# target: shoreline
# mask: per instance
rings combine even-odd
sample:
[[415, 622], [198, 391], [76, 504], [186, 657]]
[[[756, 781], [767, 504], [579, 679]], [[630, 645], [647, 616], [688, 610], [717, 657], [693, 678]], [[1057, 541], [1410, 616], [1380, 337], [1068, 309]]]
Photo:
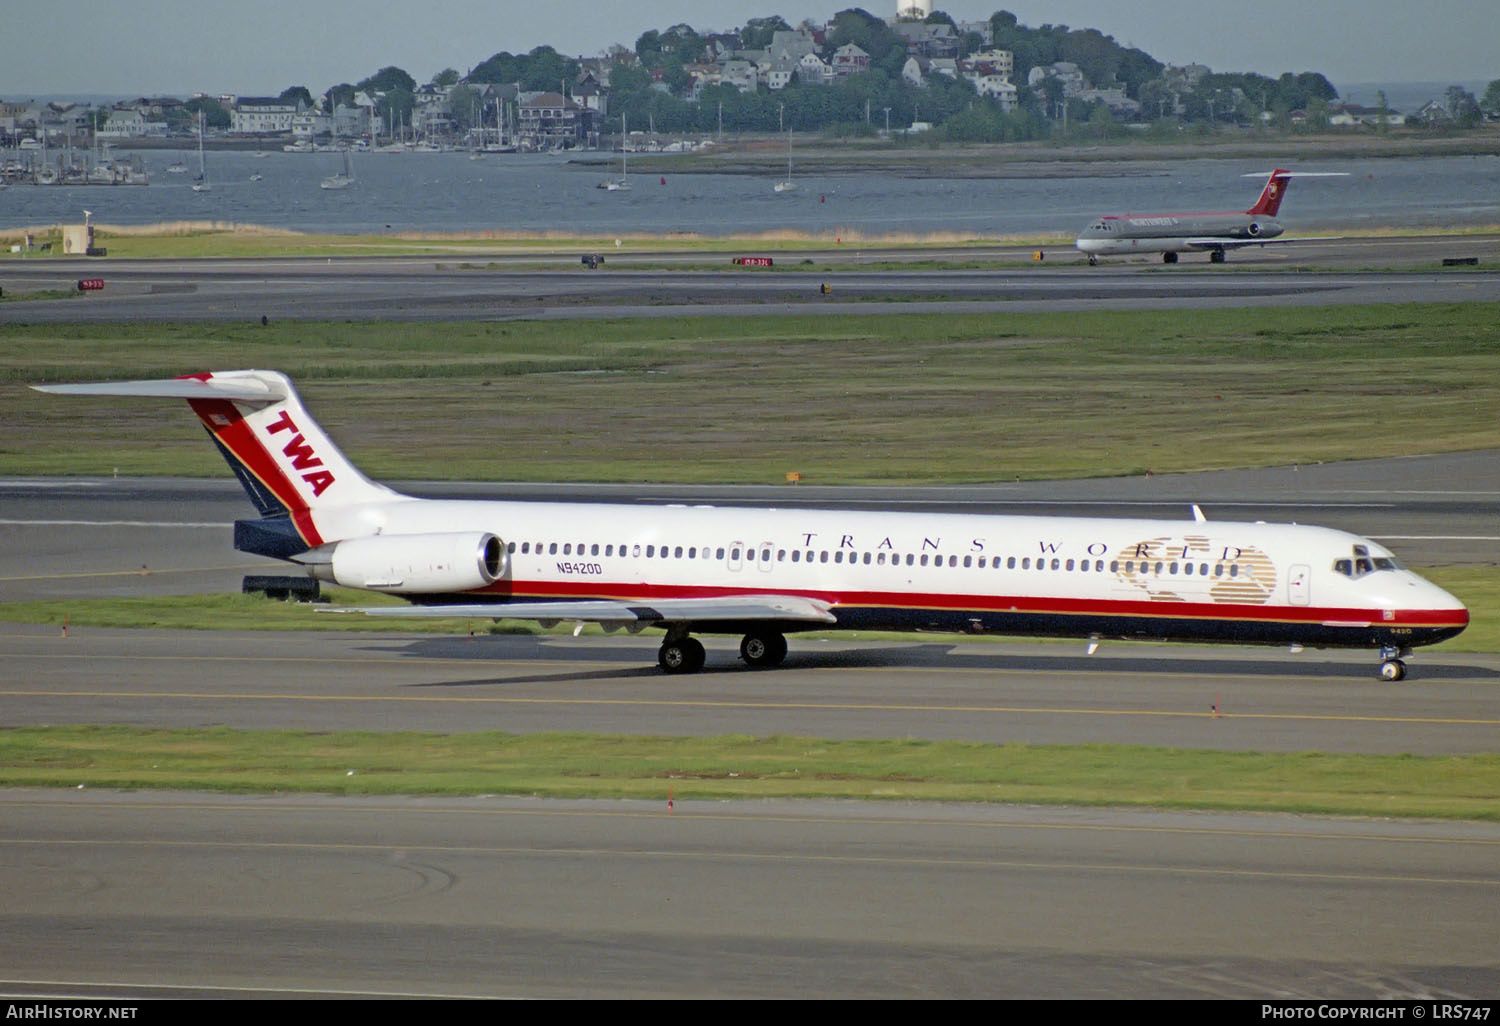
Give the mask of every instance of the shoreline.
[[[1312, 134], [1274, 134], [1246, 131], [1168, 140], [1129, 138], [1082, 142], [956, 143], [922, 135], [901, 140], [867, 139], [830, 140], [814, 132], [799, 140], [796, 161], [799, 170], [827, 174], [881, 173], [903, 177], [935, 175], [954, 178], [1117, 177], [1166, 175], [1172, 162], [1211, 159], [1255, 159], [1284, 163], [1315, 160], [1471, 156], [1500, 156], [1499, 123], [1452, 135], [1397, 129], [1384, 134], [1358, 130]], [[647, 174], [761, 175], [785, 165], [785, 143], [779, 136], [741, 136], [694, 153], [631, 153], [632, 169]], [[618, 151], [602, 149], [533, 155], [542, 159], [567, 158], [558, 163], [561, 170], [595, 172], [618, 162]], [[206, 151], [279, 152], [288, 139], [221, 139], [206, 140]], [[116, 152], [196, 150], [196, 140], [141, 138], [112, 143]], [[411, 156], [368, 151], [368, 158]], [[440, 156], [467, 156], [467, 150], [455, 149]]]
[[[884, 140], [827, 141], [814, 136], [797, 146], [797, 170], [820, 174], [880, 173], [900, 177], [996, 178], [1167, 176], [1173, 163], [1190, 160], [1249, 159], [1285, 164], [1318, 160], [1472, 156], [1500, 156], [1500, 124], [1458, 135], [1345, 133], [1298, 135], [1223, 134], [1180, 141], [1160, 141], [1135, 138], [1063, 145], [1046, 142], [962, 144], [933, 139], [892, 144]], [[632, 169], [644, 174], [689, 174], [763, 175], [780, 169], [786, 160], [783, 141], [749, 137], [691, 154], [632, 153]], [[595, 151], [569, 158], [569, 167], [596, 171], [619, 159], [609, 151]]]

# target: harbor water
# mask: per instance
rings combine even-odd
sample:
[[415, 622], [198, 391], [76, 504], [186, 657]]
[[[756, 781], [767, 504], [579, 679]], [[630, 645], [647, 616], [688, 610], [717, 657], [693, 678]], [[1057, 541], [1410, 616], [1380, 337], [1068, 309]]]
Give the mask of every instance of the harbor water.
[[[330, 191], [319, 184], [344, 166], [339, 153], [211, 151], [205, 156], [211, 191], [194, 192], [198, 153], [151, 150], [139, 155], [151, 180], [144, 186], [13, 185], [0, 190], [0, 230], [80, 222], [88, 209], [95, 224], [133, 226], [175, 222], [224, 222], [330, 233], [441, 232], [695, 233], [707, 236], [782, 230], [817, 234], [969, 233], [986, 236], [1072, 234], [1090, 218], [1105, 213], [1246, 209], [1253, 203], [1273, 163], [1206, 159], [1111, 166], [1094, 176], [1074, 169], [1067, 177], [1001, 178], [898, 177], [876, 172], [796, 176], [797, 190], [778, 193], [773, 188], [784, 174], [631, 174], [629, 190], [605, 191], [596, 186], [618, 168], [580, 168], [558, 154], [492, 154], [476, 160], [463, 153], [355, 154], [351, 187]], [[1348, 172], [1346, 178], [1312, 178], [1293, 182], [1279, 217], [1289, 231], [1491, 226], [1500, 224], [1500, 156], [1281, 161], [1294, 169]], [[186, 174], [167, 173], [177, 160], [191, 169]]]

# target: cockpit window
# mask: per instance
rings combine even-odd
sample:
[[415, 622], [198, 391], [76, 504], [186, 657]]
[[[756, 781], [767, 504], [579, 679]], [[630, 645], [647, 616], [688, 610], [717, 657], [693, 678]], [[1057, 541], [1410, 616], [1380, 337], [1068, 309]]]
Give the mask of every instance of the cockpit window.
[[1352, 547], [1352, 558], [1338, 558], [1333, 563], [1334, 572], [1352, 579], [1357, 579], [1377, 571], [1402, 569], [1398, 561], [1391, 557], [1369, 555], [1368, 546], [1356, 545]]

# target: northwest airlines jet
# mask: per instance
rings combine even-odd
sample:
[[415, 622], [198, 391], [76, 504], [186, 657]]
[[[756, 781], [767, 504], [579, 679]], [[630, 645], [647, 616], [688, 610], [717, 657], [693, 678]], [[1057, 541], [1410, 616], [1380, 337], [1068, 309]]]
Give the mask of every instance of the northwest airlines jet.
[[1177, 263], [1177, 253], [1208, 250], [1212, 263], [1223, 263], [1227, 249], [1272, 243], [1285, 229], [1275, 220], [1291, 177], [1330, 177], [1347, 175], [1339, 172], [1296, 172], [1277, 168], [1271, 172], [1257, 202], [1245, 212], [1135, 214], [1106, 215], [1092, 222], [1075, 241], [1076, 248], [1087, 255], [1089, 264], [1095, 266], [1099, 255], [1124, 255], [1142, 253], [1161, 253], [1165, 263]]
[[1401, 680], [1410, 649], [1456, 636], [1468, 625], [1468, 611], [1454, 597], [1403, 568], [1387, 550], [1370, 540], [1331, 529], [1283, 524], [874, 512], [442, 500], [408, 497], [362, 476], [307, 413], [287, 376], [251, 369], [153, 381], [37, 386], [41, 391], [70, 395], [186, 398], [248, 492], [261, 516], [235, 522], [235, 548], [301, 565], [321, 581], [403, 596], [416, 606], [363, 610], [376, 615], [477, 616], [601, 624], [607, 629], [664, 629], [658, 662], [669, 674], [700, 670], [705, 652], [695, 633], [741, 633], [740, 656], [754, 667], [780, 664], [789, 632], [812, 629], [932, 630], [1031, 635], [1349, 647], [1380, 651], [1382, 679]]

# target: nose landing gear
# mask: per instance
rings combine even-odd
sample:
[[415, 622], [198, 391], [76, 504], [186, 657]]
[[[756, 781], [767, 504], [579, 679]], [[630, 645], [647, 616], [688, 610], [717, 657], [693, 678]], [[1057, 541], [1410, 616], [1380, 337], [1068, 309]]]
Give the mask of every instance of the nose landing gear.
[[1401, 649], [1391, 646], [1384, 646], [1381, 651], [1382, 662], [1379, 671], [1379, 677], [1382, 681], [1395, 683], [1405, 679], [1407, 671], [1407, 667], [1402, 657], [1410, 655], [1410, 649]]

